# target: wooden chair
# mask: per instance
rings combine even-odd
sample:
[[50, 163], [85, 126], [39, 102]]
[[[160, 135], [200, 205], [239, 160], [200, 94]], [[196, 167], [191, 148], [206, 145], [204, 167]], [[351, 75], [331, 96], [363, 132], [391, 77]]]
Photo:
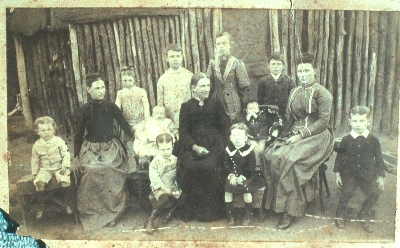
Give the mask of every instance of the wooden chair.
[[[31, 175], [26, 175], [17, 181], [16, 186], [17, 193], [19, 201], [22, 206], [22, 217], [26, 228], [28, 229], [28, 227], [31, 223], [32, 216], [30, 216], [33, 211], [32, 206], [36, 201], [36, 188], [33, 183]], [[76, 203], [76, 185], [74, 176], [72, 171], [71, 174], [71, 186], [63, 188], [56, 180], [54, 177], [46, 184], [45, 191], [46, 193], [54, 195], [65, 192], [66, 190], [70, 190], [72, 192], [73, 200], [73, 212], [75, 219], [75, 223], [79, 225], [79, 218], [78, 211]], [[52, 200], [59, 205], [63, 207], [65, 212], [65, 204], [61, 201], [57, 201], [57, 199], [48, 198], [48, 200]]]

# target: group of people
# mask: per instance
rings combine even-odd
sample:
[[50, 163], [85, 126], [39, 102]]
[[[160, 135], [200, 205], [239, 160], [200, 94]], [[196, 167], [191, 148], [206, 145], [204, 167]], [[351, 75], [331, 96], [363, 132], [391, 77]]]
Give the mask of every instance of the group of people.
[[[259, 81], [257, 94], [250, 94], [250, 81], [244, 63], [231, 55], [231, 36], [224, 31], [215, 36], [216, 60], [211, 60], [206, 72], [194, 74], [182, 67], [182, 49], [176, 44], [167, 45], [165, 56], [170, 68], [157, 81], [157, 106], [153, 108], [151, 117], [146, 91], [135, 85], [134, 69], [129, 67], [121, 70], [122, 89], [118, 91], [115, 103], [105, 100], [105, 84], [100, 74], [91, 74], [86, 76], [87, 90], [92, 99], [78, 110], [74, 143], [74, 154], [81, 177], [77, 195], [77, 205], [83, 228], [89, 230], [114, 225], [125, 208], [125, 179], [136, 167], [136, 156], [141, 166], [148, 165], [151, 190], [150, 198], [154, 208], [146, 224], [147, 233], [154, 233], [154, 221], [161, 209], [170, 205], [172, 210], [182, 204], [184, 221], [196, 220], [207, 222], [227, 217], [229, 226], [236, 224], [233, 212], [233, 194], [241, 194], [245, 203], [245, 213], [243, 225], [250, 225], [252, 217], [252, 194], [268, 184], [266, 207], [282, 215], [277, 227], [283, 230], [291, 226], [293, 218], [304, 215], [306, 204], [303, 188], [324, 161], [332, 154], [334, 141], [329, 125], [333, 98], [331, 93], [315, 81], [315, 69], [312, 56], [304, 55], [298, 61], [296, 73], [301, 85], [296, 86], [291, 78], [283, 72], [285, 66], [283, 56], [278, 53], [272, 53], [267, 62], [270, 73]], [[363, 218], [371, 220], [370, 213], [384, 187], [385, 168], [378, 139], [368, 132], [371, 114], [367, 107], [358, 106], [352, 109], [350, 116], [351, 133], [342, 140], [335, 163], [336, 181], [342, 192], [337, 212], [336, 225], [344, 229], [344, 212], [347, 204], [358, 186], [368, 195], [361, 213]], [[69, 152], [60, 138], [54, 136], [55, 124], [50, 117], [41, 117], [34, 124], [41, 138], [34, 146], [32, 154], [32, 172], [37, 190], [41, 192], [53, 175], [66, 187], [69, 182]], [[372, 230], [370, 220], [362, 223], [368, 232]], [[169, 211], [164, 222], [170, 220], [173, 211]]]

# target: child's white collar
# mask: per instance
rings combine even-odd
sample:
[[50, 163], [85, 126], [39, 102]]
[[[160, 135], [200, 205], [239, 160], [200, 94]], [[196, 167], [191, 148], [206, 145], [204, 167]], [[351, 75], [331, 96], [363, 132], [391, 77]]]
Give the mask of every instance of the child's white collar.
[[271, 73], [271, 75], [275, 81], [278, 81], [279, 78], [281, 74], [280, 72], [278, 75], [275, 75]]
[[365, 129], [363, 133], [361, 134], [359, 134], [353, 130], [351, 130], [350, 135], [355, 139], [360, 136], [362, 136], [366, 138], [368, 137], [369, 133], [370, 133], [368, 129]]
[[250, 152], [254, 149], [253, 146], [249, 146], [249, 149], [245, 150], [246, 151], [242, 151], [240, 150], [246, 146], [246, 144], [244, 145], [240, 148], [238, 148], [234, 147], [234, 149], [232, 152], [229, 148], [229, 146], [226, 147], [226, 151], [228, 154], [228, 155], [232, 157], [233, 156], [237, 153], [235, 152], [239, 152], [239, 154], [243, 157], [247, 156]]

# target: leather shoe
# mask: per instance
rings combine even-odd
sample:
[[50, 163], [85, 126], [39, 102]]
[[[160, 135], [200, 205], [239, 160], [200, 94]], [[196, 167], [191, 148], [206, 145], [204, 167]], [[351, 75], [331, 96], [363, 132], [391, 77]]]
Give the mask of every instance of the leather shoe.
[[290, 227], [291, 226], [292, 218], [294, 218], [290, 215], [286, 213], [285, 213], [280, 220], [277, 226], [278, 229], [286, 229]]
[[345, 225], [345, 223], [343, 219], [344, 218], [337, 218], [339, 219], [335, 219], [335, 223], [338, 228], [340, 229], [344, 229]]
[[366, 221], [361, 223], [363, 228], [369, 233], [372, 233], [373, 231], [372, 227], [372, 223], [370, 221]]

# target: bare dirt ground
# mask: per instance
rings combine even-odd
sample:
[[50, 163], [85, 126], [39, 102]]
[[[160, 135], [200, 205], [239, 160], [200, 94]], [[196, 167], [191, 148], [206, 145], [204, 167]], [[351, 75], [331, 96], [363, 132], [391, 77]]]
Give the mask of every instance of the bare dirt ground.
[[[295, 220], [291, 228], [282, 232], [276, 228], [280, 216], [269, 211], [266, 217], [261, 223], [257, 218], [257, 211], [251, 227], [228, 227], [225, 220], [208, 223], [202, 223], [194, 221], [187, 223], [174, 218], [167, 226], [161, 227], [154, 235], [149, 235], [144, 232], [143, 226], [152, 209], [141, 209], [138, 205], [137, 199], [134, 198], [117, 225], [112, 228], [108, 227], [95, 231], [83, 231], [82, 227], [75, 223], [73, 215], [67, 215], [63, 212], [49, 211], [42, 220], [34, 222], [28, 229], [23, 225], [17, 233], [43, 239], [102, 240], [174, 240], [237, 241], [302, 241], [309, 240], [316, 242], [394, 242], [395, 222], [396, 176], [388, 173], [385, 180], [386, 187], [379, 204], [375, 219], [374, 232], [370, 234], [364, 231], [359, 222], [355, 221], [355, 215], [350, 216], [351, 219], [344, 230], [336, 228], [334, 221], [335, 211], [339, 197], [339, 191], [335, 184], [335, 177], [333, 171], [333, 162], [336, 155], [334, 153], [328, 163], [327, 177], [331, 193], [331, 198], [324, 197], [325, 212], [320, 214], [318, 202], [313, 202], [308, 206], [306, 215]], [[11, 156], [11, 163], [9, 167], [10, 199], [10, 216], [22, 224], [21, 205], [17, 202], [15, 184], [19, 178], [30, 173], [30, 155], [32, 144], [29, 144], [26, 136], [10, 138], [9, 149]], [[398, 150], [396, 136], [379, 136], [384, 152], [396, 155]], [[72, 152], [72, 137], [62, 137], [68, 144]], [[358, 192], [355, 197], [363, 197]], [[355, 209], [359, 205], [353, 203]], [[237, 223], [241, 223], [240, 217]]]

